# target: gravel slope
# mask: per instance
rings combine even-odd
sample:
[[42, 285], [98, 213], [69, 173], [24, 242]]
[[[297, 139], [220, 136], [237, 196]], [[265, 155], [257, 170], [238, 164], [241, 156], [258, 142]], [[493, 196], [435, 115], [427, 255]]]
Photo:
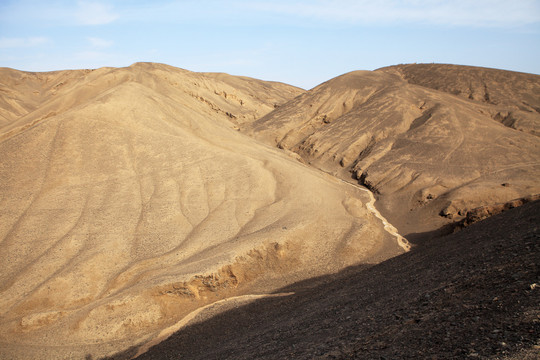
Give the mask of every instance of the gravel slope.
[[138, 359], [303, 359], [359, 358], [364, 359], [445, 359], [468, 358], [501, 359], [537, 359], [540, 354], [540, 292], [540, 271], [540, 202], [536, 201], [508, 211], [473, 225], [459, 232], [427, 242], [410, 252], [368, 268], [362, 267], [351, 268], [339, 274], [295, 284], [279, 291], [295, 291], [295, 295], [266, 299], [232, 309], [188, 327], [152, 349]]

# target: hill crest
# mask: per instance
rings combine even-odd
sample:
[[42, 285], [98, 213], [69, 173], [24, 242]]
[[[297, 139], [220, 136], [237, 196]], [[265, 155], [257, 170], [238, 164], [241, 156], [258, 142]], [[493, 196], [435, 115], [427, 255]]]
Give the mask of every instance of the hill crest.
[[[540, 143], [540, 114], [535, 108], [540, 101], [540, 76], [489, 69], [432, 64], [420, 65], [411, 64], [380, 69], [372, 72], [352, 72], [330, 80], [288, 102], [245, 128], [246, 132], [261, 140], [298, 153], [304, 161], [347, 180], [353, 175], [361, 183], [380, 194], [380, 206], [393, 222], [400, 223], [404, 233], [434, 230], [465, 215], [468, 209], [530, 195], [540, 192], [534, 179], [539, 176]], [[491, 94], [487, 102], [484, 95], [476, 96], [476, 89], [486, 90]], [[463, 84], [472, 89], [472, 96], [461, 90]], [[429, 219], [423, 225], [412, 219]], [[440, 81], [448, 86], [442, 87]]]

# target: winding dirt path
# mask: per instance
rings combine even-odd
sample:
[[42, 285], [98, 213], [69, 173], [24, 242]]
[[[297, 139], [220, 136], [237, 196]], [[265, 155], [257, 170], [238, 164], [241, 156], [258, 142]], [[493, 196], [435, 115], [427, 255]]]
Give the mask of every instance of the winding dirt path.
[[323, 174], [331, 178], [340, 182], [348, 185], [360, 190], [368, 193], [370, 200], [366, 205], [367, 209], [371, 212], [383, 223], [385, 231], [395, 237], [399, 246], [407, 252], [411, 249], [411, 246], [407, 239], [406, 239], [398, 233], [396, 228], [391, 224], [387, 220], [376, 208], [374, 204], [376, 200], [372, 192], [368, 189], [362, 186], [352, 183], [346, 181], [324, 170], [309, 166], [304, 163], [300, 162], [300, 164], [309, 169], [314, 170], [318, 170]]
[[396, 228], [385, 219], [380, 212], [376, 209], [374, 204], [376, 200], [372, 192], [368, 189], [348, 182], [341, 179], [337, 179], [342, 182], [349, 185], [366, 192], [369, 194], [370, 200], [365, 206], [384, 224], [384, 228], [387, 232], [396, 237], [398, 245], [406, 251], [410, 251], [411, 247], [410, 243], [402, 236], [398, 233]]
[[[383, 223], [385, 231], [395, 237], [399, 246], [407, 252], [411, 249], [411, 246], [407, 239], [406, 239], [398, 233], [396, 228], [391, 224], [387, 220], [376, 208], [374, 204], [376, 200], [372, 192], [368, 189], [362, 186], [352, 183], [346, 181], [323, 170], [319, 169], [322, 173], [330, 177], [335, 180], [353, 187], [360, 190], [368, 193], [370, 200], [366, 205], [367, 209], [379, 219]], [[306, 168], [314, 169], [304, 164], [303, 164]]]

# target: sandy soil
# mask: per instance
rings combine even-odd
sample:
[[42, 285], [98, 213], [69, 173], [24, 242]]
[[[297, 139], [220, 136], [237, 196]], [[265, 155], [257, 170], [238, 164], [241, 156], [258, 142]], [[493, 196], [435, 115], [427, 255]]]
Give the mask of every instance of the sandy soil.
[[5, 125], [0, 129], [0, 202], [0, 358], [77, 358], [105, 356], [148, 341], [196, 309], [224, 298], [252, 294], [264, 294], [295, 281], [334, 272], [353, 264], [379, 262], [404, 251], [367, 204], [373, 201], [366, 191], [343, 183], [329, 175], [303, 165], [284, 151], [263, 145], [235, 130], [237, 125], [262, 115], [303, 90], [281, 84], [219, 74], [199, 74], [158, 64], [136, 64], [128, 68], [34, 74], [6, 70], [10, 93], [3, 99], [13, 107], [3, 113]]
[[[216, 73], [195, 73], [161, 64], [138, 63], [129, 67], [35, 73], [0, 68], [0, 359], [100, 358], [105, 356], [155, 358], [186, 356], [191, 358], [318, 357], [410, 357], [519, 356], [520, 348], [529, 354], [538, 335], [536, 279], [538, 262], [537, 205], [529, 205], [486, 225], [471, 226], [459, 234], [431, 242], [417, 241], [440, 235], [446, 225], [461, 220], [469, 210], [540, 193], [539, 76], [497, 70], [443, 65], [411, 65], [348, 73], [307, 91], [284, 84]], [[158, 350], [143, 351], [158, 342]]]

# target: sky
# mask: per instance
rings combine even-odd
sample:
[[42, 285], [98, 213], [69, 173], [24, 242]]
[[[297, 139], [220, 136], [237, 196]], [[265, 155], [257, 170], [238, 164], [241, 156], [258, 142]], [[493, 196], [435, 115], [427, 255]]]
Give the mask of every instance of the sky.
[[373, 70], [380, 67], [404, 63], [447, 63], [488, 67], [540, 74], [540, 0], [274, 0], [153, 0], [78, 1], [56, 0], [0, 0], [0, 66], [29, 71], [46, 71], [70, 69], [128, 66], [136, 62], [145, 61], [164, 63], [192, 71], [221, 72], [283, 82], [308, 89], [334, 77], [353, 70]]

